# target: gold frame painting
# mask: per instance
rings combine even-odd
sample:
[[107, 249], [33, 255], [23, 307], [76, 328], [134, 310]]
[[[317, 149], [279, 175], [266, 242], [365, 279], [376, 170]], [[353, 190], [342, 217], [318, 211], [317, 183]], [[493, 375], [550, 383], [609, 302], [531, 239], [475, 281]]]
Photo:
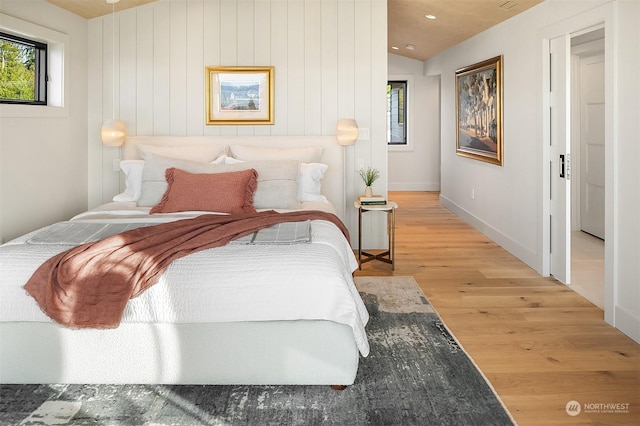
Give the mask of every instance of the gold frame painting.
[[462, 156], [502, 166], [503, 162], [503, 107], [502, 56], [499, 56], [456, 70], [456, 153]]
[[262, 67], [238, 67], [206, 66], [205, 71], [206, 101], [206, 125], [249, 125], [274, 124], [274, 67], [270, 66]]

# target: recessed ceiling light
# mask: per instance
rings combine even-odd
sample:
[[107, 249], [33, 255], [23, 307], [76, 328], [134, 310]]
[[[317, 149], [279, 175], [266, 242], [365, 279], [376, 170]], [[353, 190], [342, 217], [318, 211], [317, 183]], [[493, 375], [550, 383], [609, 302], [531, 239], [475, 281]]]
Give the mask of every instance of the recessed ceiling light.
[[412, 44], [407, 44], [406, 47], [407, 50], [409, 50], [413, 51], [415, 48], [416, 47]]
[[396, 46], [392, 46], [390, 47], [394, 50], [398, 50], [399, 48]]
[[424, 16], [428, 19], [435, 20], [436, 18], [437, 17], [431, 14], [428, 14]]

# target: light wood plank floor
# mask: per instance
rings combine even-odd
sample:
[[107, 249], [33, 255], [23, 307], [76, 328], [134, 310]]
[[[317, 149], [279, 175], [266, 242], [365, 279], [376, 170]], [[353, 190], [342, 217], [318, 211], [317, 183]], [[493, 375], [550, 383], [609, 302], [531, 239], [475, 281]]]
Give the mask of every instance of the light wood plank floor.
[[[604, 322], [602, 310], [552, 278], [544, 278], [440, 205], [436, 192], [391, 192], [388, 198], [400, 204], [396, 214], [396, 269], [391, 273], [390, 265], [376, 261], [366, 263], [356, 275], [412, 275], [447, 325], [493, 386], [519, 425], [640, 425], [640, 345]], [[576, 416], [569, 416], [564, 408], [570, 400], [583, 404], [628, 404], [627, 414], [606, 412], [601, 405], [590, 405], [590, 412], [583, 411]]]

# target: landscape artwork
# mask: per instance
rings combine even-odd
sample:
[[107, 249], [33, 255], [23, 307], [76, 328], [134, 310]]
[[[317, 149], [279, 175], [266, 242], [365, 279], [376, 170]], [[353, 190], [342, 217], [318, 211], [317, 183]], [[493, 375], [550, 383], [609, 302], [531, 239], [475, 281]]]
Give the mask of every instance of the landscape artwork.
[[456, 138], [457, 142], [456, 153], [459, 155], [499, 165], [503, 165], [502, 106], [502, 55], [461, 69], [456, 71]]
[[259, 94], [261, 85], [259, 81], [252, 80], [246, 81], [225, 80], [225, 75], [221, 75], [219, 91], [220, 91], [220, 106], [223, 111], [243, 110], [248, 111], [260, 111], [261, 101]]
[[273, 67], [206, 67], [206, 110], [207, 124], [273, 124]]

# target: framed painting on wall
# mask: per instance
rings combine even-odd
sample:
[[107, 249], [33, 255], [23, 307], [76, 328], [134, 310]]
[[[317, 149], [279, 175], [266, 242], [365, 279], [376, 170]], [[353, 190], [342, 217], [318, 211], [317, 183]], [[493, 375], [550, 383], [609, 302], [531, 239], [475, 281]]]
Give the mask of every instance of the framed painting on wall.
[[225, 67], [207, 66], [205, 70], [206, 108], [206, 125], [222, 124], [243, 125], [274, 124], [274, 67]]
[[502, 115], [503, 111], [502, 90], [502, 55], [456, 70], [456, 154], [502, 166], [503, 162], [503, 146]]

